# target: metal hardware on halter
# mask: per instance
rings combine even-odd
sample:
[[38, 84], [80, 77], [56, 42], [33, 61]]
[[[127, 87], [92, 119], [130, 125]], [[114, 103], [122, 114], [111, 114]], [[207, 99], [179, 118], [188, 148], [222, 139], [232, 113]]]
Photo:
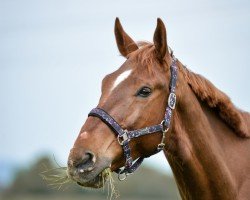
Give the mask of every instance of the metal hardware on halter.
[[133, 174], [134, 173], [130, 173], [121, 171], [118, 173], [118, 177], [119, 181], [123, 181], [126, 180], [126, 179], [128, 176]]
[[168, 105], [172, 110], [175, 109], [176, 101], [176, 94], [172, 92], [169, 94], [168, 103]]
[[124, 181], [127, 177], [128, 176], [127, 173], [122, 173], [122, 171], [121, 171], [118, 173], [118, 177], [119, 181]]
[[129, 143], [130, 140], [127, 133], [129, 132], [126, 130], [125, 129], [122, 135], [118, 135], [117, 138], [118, 141], [121, 146], [123, 146], [124, 142], [128, 141]]
[[165, 146], [165, 141], [164, 143], [166, 136], [167, 131], [168, 133], [169, 127], [166, 127], [165, 125], [165, 121], [164, 119], [161, 123], [162, 127], [162, 135], [163, 133], [162, 137], [161, 142], [162, 143], [158, 144], [157, 149], [159, 151], [163, 150]]

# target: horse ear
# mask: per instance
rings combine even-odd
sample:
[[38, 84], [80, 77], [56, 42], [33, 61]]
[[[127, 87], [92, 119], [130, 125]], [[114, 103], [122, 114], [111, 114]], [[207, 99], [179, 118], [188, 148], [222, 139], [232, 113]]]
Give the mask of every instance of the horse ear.
[[138, 49], [138, 47], [136, 43], [131, 39], [123, 29], [123, 28], [120, 22], [119, 18], [116, 18], [115, 23], [115, 29], [114, 27], [115, 36], [118, 48], [121, 54], [125, 57], [127, 57], [129, 53], [130, 53]]
[[168, 49], [167, 41], [166, 30], [165, 26], [163, 22], [160, 18], [157, 18], [157, 26], [154, 35], [154, 39], [153, 37], [156, 53], [156, 54], [159, 60], [162, 61], [166, 55], [167, 54], [169, 54]]

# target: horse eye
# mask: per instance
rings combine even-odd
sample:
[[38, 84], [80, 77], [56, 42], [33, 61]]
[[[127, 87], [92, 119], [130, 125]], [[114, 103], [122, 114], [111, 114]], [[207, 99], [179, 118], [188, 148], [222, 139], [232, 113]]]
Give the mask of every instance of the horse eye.
[[148, 87], [143, 87], [137, 92], [136, 96], [144, 97], [144, 98], [149, 96], [151, 93], [151, 89]]

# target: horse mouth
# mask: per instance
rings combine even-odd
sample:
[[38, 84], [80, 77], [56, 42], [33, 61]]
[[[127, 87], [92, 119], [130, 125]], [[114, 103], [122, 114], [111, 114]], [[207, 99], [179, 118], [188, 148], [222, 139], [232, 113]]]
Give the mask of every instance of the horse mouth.
[[96, 189], [101, 188], [103, 187], [105, 182], [106, 182], [105, 177], [103, 177], [103, 172], [102, 172], [93, 179], [87, 182], [81, 182], [77, 181], [77, 184], [83, 187], [96, 188]]
[[112, 173], [110, 168], [105, 168], [105, 169], [101, 171], [98, 175], [91, 179], [86, 181], [86, 178], [84, 181], [83, 177], [80, 176], [74, 177], [71, 176], [71, 179], [76, 182], [79, 186], [84, 187], [92, 188], [96, 189], [101, 188], [105, 185], [106, 181], [112, 176], [111, 173]]
[[110, 163], [110, 159], [104, 158], [100, 159], [97, 159], [96, 162], [86, 165], [88, 164], [82, 165], [77, 165], [77, 166], [72, 164], [73, 162], [70, 158], [69, 160], [67, 170], [67, 175], [71, 180], [79, 185], [79, 186], [91, 188], [102, 188], [107, 180], [111, 177], [111, 168], [109, 167], [111, 162]]

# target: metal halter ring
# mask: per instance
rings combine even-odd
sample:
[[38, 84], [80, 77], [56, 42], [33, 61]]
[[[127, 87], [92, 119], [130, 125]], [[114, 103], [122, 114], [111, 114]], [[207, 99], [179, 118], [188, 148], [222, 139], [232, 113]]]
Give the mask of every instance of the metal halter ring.
[[158, 143], [157, 150], [159, 151], [163, 150], [165, 146], [165, 143], [160, 143], [159, 145]]
[[128, 141], [129, 143], [130, 140], [127, 133], [129, 132], [126, 130], [125, 129], [122, 135], [118, 135], [117, 138], [118, 141], [121, 146], [123, 146], [124, 142]]
[[166, 133], [169, 129], [170, 128], [165, 126], [165, 121], [164, 119], [161, 123], [162, 127], [162, 132], [164, 133], [165, 132]]
[[123, 174], [121, 170], [118, 174], [118, 177], [119, 181], [123, 181], [126, 180], [127, 176], [128, 176], [126, 172], [124, 173]]
[[165, 121], [164, 119], [161, 123], [162, 127], [162, 131], [163, 135], [162, 136], [161, 142], [162, 143], [158, 144], [157, 149], [159, 151], [163, 150], [165, 146], [165, 143], [164, 143], [166, 136], [166, 134], [169, 129], [170, 128], [165, 126]]

